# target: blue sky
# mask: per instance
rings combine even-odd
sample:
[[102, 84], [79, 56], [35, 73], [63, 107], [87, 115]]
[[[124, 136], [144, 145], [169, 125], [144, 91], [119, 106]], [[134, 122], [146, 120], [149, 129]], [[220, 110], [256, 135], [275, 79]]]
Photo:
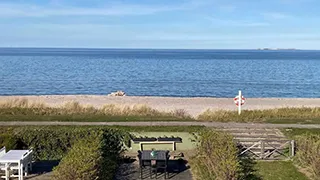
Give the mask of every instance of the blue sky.
[[185, 48], [208, 49], [245, 49], [266, 47], [279, 48], [320, 49], [320, 0], [314, 0], [103, 0], [0, 0], [0, 47], [81, 47], [114, 48]]

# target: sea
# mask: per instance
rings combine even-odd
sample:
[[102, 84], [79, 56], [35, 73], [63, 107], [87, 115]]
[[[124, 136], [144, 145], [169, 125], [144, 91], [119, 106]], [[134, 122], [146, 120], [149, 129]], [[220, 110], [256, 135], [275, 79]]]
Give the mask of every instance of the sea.
[[245, 97], [313, 98], [320, 98], [320, 51], [304, 50], [228, 50], [146, 49], [95, 49], [73, 48], [0, 48], [0, 95], [8, 96], [13, 95], [76, 95], [80, 94], [91, 95], [105, 95], [118, 90], [123, 90], [128, 96], [159, 96], [182, 97], [234, 97], [240, 89]]

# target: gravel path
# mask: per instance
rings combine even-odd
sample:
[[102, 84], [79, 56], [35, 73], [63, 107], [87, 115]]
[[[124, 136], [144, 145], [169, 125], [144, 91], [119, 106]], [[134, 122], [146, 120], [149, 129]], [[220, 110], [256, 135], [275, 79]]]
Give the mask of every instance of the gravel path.
[[159, 121], [155, 122], [51, 122], [23, 121], [25, 122], [17, 121], [12, 121], [10, 122], [0, 122], [0, 126], [35, 126], [52, 125], [75, 126], [111, 126], [115, 125], [122, 126], [201, 126], [221, 128], [277, 128], [307, 128], [311, 129], [320, 128], [320, 124], [273, 124], [251, 123], [237, 123], [207, 122], [197, 122], [193, 121], [187, 122], [172, 121], [166, 122]]

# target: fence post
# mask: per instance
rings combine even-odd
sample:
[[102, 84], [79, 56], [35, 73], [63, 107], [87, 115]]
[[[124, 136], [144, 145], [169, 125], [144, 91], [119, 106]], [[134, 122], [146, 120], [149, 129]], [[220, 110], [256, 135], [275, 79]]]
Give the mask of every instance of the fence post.
[[294, 140], [291, 140], [291, 156], [293, 157], [295, 154], [295, 144]]
[[260, 159], [264, 159], [264, 153], [265, 152], [264, 148], [265, 150], [264, 145], [264, 141], [263, 140], [259, 141], [261, 142], [261, 148]]

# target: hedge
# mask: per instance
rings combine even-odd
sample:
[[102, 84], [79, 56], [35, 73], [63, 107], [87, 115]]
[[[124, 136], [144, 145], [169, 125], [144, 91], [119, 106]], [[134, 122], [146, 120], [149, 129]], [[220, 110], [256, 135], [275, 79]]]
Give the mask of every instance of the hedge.
[[194, 175], [196, 179], [207, 180], [235, 180], [239, 178], [241, 169], [240, 162], [238, 158], [238, 150], [233, 140], [232, 136], [228, 134], [223, 132], [219, 132], [211, 130], [204, 130], [199, 135], [199, 142], [197, 148], [197, 155], [191, 159], [191, 164], [193, 169]]
[[[115, 151], [116, 151], [118, 147], [122, 146], [122, 143], [118, 141], [119, 138], [123, 138], [126, 133], [122, 131], [116, 129], [104, 127], [76, 127], [54, 126], [44, 126], [42, 127], [17, 127], [9, 128], [5, 127], [1, 128], [0, 133], [0, 147], [5, 146], [8, 150], [13, 149], [27, 149], [32, 148], [34, 152], [33, 156], [34, 160], [59, 160], [63, 158], [75, 142], [99, 131], [103, 131], [104, 137], [110, 141], [107, 142], [110, 147], [114, 147]], [[114, 153], [113, 150], [109, 150], [110, 153]]]
[[[117, 166], [119, 154], [121, 153], [121, 147], [114, 147], [114, 144], [110, 144], [110, 134], [101, 131], [90, 135], [74, 144], [71, 149], [54, 170], [53, 180], [61, 180], [59, 179], [70, 180], [92, 180], [90, 179], [99, 180], [109, 180], [113, 179]], [[117, 137], [113, 136], [113, 142], [120, 141]]]

